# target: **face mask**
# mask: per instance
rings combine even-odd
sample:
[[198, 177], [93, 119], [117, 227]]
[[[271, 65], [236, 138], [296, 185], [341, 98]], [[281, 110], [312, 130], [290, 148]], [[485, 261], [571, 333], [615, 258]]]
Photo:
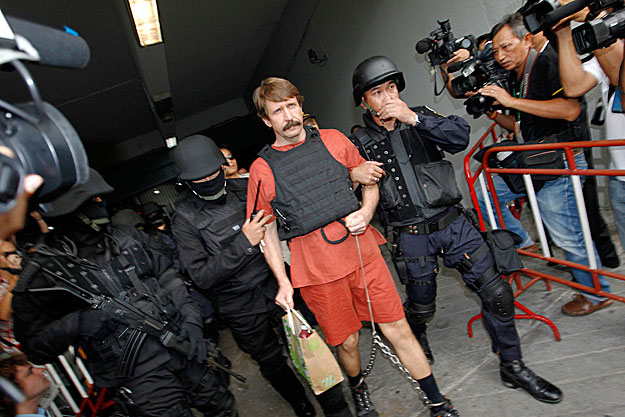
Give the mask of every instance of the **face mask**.
[[101, 231], [101, 226], [110, 223], [110, 219], [108, 217], [107, 207], [105, 202], [86, 201], [77, 211], [78, 217], [86, 224], [91, 227], [97, 232]]
[[199, 197], [205, 200], [213, 202], [218, 202], [222, 201], [226, 193], [226, 188], [225, 175], [223, 170], [220, 170], [219, 175], [215, 178], [209, 181], [198, 183], [196, 183], [189, 181], [187, 183], [193, 192]]
[[4, 268], [0, 268], [2, 270], [4, 270], [8, 272], [12, 275], [20, 275], [22, 271], [22, 269], [20, 268], [16, 268], [2, 267]]

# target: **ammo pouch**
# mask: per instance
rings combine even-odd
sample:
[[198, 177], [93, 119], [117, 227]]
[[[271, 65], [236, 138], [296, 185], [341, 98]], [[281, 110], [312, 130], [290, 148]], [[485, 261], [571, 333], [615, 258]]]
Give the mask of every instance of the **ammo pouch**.
[[514, 245], [522, 242], [521, 237], [512, 231], [504, 229], [496, 229], [481, 233], [489, 247], [494, 259], [496, 268], [501, 274], [506, 275], [518, 271], [524, 267]]
[[[514, 151], [508, 156], [502, 160], [498, 160], [495, 153], [489, 155], [488, 164], [489, 167], [500, 168], [521, 169], [525, 168], [530, 169], [564, 169], [564, 151], [561, 149], [549, 149], [545, 150]], [[526, 193], [523, 177], [521, 174], [504, 174], [499, 174], [511, 191], [518, 194], [522, 194]], [[546, 182], [560, 178], [562, 175], [544, 175], [532, 174], [532, 182], [536, 193], [544, 186]], [[505, 141], [501, 143], [492, 145], [477, 153], [474, 158], [481, 162], [486, 149], [493, 147], [504, 147], [510, 145], [514, 146], [519, 144], [512, 141]], [[525, 142], [525, 144], [554, 143], [559, 143], [558, 135], [551, 135], [537, 141]]]
[[414, 167], [415, 175], [426, 205], [431, 208], [453, 206], [462, 200], [462, 196], [457, 187], [455, 179], [455, 172], [452, 163], [446, 160], [442, 160], [434, 162], [420, 164]]
[[399, 191], [395, 185], [393, 179], [391, 175], [383, 175], [381, 181], [380, 186], [380, 205], [384, 210], [384, 211], [393, 209], [401, 205], [401, 197]]

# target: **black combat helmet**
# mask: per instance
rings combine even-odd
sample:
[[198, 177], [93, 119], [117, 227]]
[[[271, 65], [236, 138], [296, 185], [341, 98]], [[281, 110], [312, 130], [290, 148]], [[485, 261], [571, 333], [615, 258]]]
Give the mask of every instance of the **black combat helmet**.
[[220, 169], [222, 165], [228, 165], [223, 155], [212, 139], [202, 135], [193, 135], [180, 142], [173, 152], [173, 157], [178, 173], [178, 178], [183, 181], [191, 181], [204, 178], [214, 173]]
[[44, 216], [49, 217], [58, 217], [73, 212], [89, 199], [111, 193], [113, 189], [101, 176], [96, 170], [89, 168], [89, 178], [87, 182], [74, 187], [56, 199], [49, 203], [42, 205], [44, 212]]
[[145, 224], [145, 220], [134, 210], [130, 209], [121, 209], [111, 218], [111, 222], [114, 226], [125, 225], [135, 227]]
[[354, 101], [356, 106], [360, 105], [364, 92], [375, 86], [392, 79], [394, 79], [397, 85], [398, 91], [402, 91], [405, 87], [405, 82], [403, 74], [397, 67], [393, 61], [386, 57], [382, 56], [375, 56], [367, 59], [360, 63], [354, 71], [352, 80]]

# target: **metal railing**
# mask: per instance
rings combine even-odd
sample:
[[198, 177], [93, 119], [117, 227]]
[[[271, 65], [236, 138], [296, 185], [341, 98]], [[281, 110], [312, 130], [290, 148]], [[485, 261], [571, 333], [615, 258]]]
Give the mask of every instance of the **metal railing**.
[[[488, 218], [492, 228], [505, 227], [502, 211], [495, 189], [491, 174], [519, 174], [523, 176], [527, 196], [542, 247], [542, 254], [530, 252], [526, 250], [518, 249], [519, 254], [587, 272], [593, 277], [593, 287], [583, 285], [567, 279], [529, 268], [524, 268], [518, 273], [512, 274], [507, 278], [510, 284], [515, 284], [515, 305], [525, 313], [514, 315], [519, 319], [533, 319], [542, 321], [552, 328], [556, 340], [560, 340], [559, 332], [551, 320], [533, 312], [519, 302], [516, 298], [537, 282], [544, 281], [547, 286], [547, 291], [551, 289], [550, 282], [552, 281], [603, 297], [625, 302], [625, 297], [603, 291], [599, 282], [599, 275], [625, 281], [625, 275], [597, 268], [592, 240], [583, 196], [580, 176], [608, 176], [625, 175], [625, 170], [595, 169], [579, 169], [575, 161], [574, 149], [616, 146], [625, 146], [625, 139], [514, 145], [498, 149], [488, 149], [484, 154], [482, 162], [475, 170], [471, 170], [471, 160], [474, 154], [485, 147], [490, 138], [493, 143], [497, 142], [496, 124], [492, 124], [466, 155], [464, 161], [464, 168], [472, 203], [478, 214], [479, 224], [482, 231], [487, 230], [479, 204], [476, 188], [477, 182], [484, 198]], [[549, 249], [531, 177], [538, 174], [571, 176], [572, 183], [583, 235], [589, 266], [553, 257]], [[562, 149], [569, 167], [562, 169], [530, 169], [492, 168], [487, 166], [489, 155], [498, 152], [538, 150], [553, 150]], [[472, 337], [472, 323], [481, 317], [481, 313], [472, 318], [468, 324], [468, 334]], [[491, 207], [488, 190], [490, 193], [498, 220], [498, 227]], [[525, 283], [521, 282], [520, 273], [530, 277], [529, 281]]]

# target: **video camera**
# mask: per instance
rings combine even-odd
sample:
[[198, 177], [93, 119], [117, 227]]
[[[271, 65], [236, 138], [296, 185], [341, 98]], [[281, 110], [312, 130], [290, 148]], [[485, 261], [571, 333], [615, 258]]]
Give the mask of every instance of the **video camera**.
[[[26, 60], [45, 65], [67, 68], [82, 68], [87, 65], [90, 55], [89, 49], [85, 41], [77, 36], [29, 22], [4, 16], [0, 10], [0, 64], [5, 68], [14, 69], [24, 81], [29, 91], [32, 101], [19, 104], [12, 104], [0, 99], [0, 145], [9, 148], [15, 156], [12, 158], [0, 154], [0, 213], [6, 213], [15, 206], [17, 197], [22, 193], [23, 178], [28, 174], [37, 174], [43, 177], [44, 183], [32, 199], [37, 204], [49, 202], [69, 189], [88, 180], [88, 162], [86, 153], [78, 135], [70, 123], [56, 108], [42, 100], [37, 87], [30, 73], [21, 61]], [[45, 204], [41, 207], [45, 212]]]
[[578, 12], [588, 6], [591, 16], [607, 8], [620, 7], [623, 5], [623, 0], [576, 0], [561, 6], [558, 0], [529, 0], [517, 11], [524, 16], [523, 20], [528, 31], [533, 34], [549, 29], [561, 20]]
[[[485, 44], [484, 50], [478, 51], [474, 51], [472, 58], [463, 63], [462, 75], [453, 79], [451, 83], [455, 96], [463, 96], [468, 92], [477, 90], [487, 85], [497, 85], [507, 90], [509, 89], [508, 72], [496, 62], [492, 49], [492, 42], [490, 41]], [[493, 111], [492, 107], [494, 100], [492, 97], [486, 97], [479, 94], [469, 98], [464, 102], [467, 112], [476, 119], [487, 111]]]
[[614, 43], [617, 39], [625, 37], [625, 12], [623, 0], [611, 1], [603, 0], [605, 1], [596, 1], [592, 3], [609, 3], [609, 5], [604, 6], [600, 9], [595, 11], [590, 6], [591, 14], [595, 14], [605, 8], [612, 7], [617, 10], [603, 18], [599, 18], [588, 21], [572, 30], [573, 40], [576, 49], [579, 54], [586, 54], [600, 48], [604, 48]]
[[441, 27], [431, 32], [429, 36], [417, 42], [415, 49], [420, 54], [424, 54], [429, 51], [428, 56], [428, 60], [433, 67], [444, 63], [453, 57], [454, 52], [462, 48], [470, 50], [473, 48], [475, 43], [472, 36], [466, 36], [456, 39], [451, 31], [451, 26], [448, 19], [443, 21], [436, 21]]

